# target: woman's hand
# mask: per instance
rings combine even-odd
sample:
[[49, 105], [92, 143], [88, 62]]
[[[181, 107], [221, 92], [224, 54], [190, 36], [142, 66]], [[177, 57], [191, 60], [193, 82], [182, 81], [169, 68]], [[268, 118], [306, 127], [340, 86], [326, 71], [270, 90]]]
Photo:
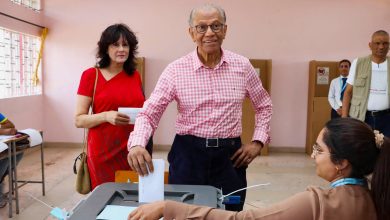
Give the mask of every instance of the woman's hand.
[[113, 125], [125, 125], [129, 124], [130, 120], [130, 119], [126, 114], [120, 113], [116, 111], [109, 111], [105, 112], [105, 120], [109, 123]]
[[128, 215], [128, 220], [157, 220], [163, 217], [164, 210], [166, 203], [165, 201], [158, 201], [160, 202], [156, 202], [148, 204], [143, 205], [139, 207]]

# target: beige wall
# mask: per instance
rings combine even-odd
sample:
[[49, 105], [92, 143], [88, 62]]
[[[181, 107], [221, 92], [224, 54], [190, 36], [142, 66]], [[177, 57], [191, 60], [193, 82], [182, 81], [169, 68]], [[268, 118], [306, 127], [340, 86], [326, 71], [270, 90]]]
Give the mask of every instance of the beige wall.
[[[272, 96], [274, 111], [271, 126], [272, 141], [271, 146], [285, 146], [304, 147], [306, 135], [306, 119], [309, 60], [337, 60], [345, 58], [351, 59], [369, 53], [368, 44], [371, 33], [378, 29], [390, 30], [390, 0], [327, 0], [275, 0], [271, 1], [261, 0], [225, 1], [212, 1], [226, 9], [228, 32], [223, 47], [251, 58], [273, 60]], [[17, 99], [4, 102], [0, 100], [0, 111], [16, 117], [20, 114], [35, 118], [32, 124], [39, 126], [41, 121], [45, 134], [46, 140], [56, 142], [81, 142], [83, 130], [74, 128], [73, 117], [75, 105], [75, 97], [81, 72], [95, 63], [94, 55], [97, 41], [103, 29], [112, 23], [123, 22], [127, 24], [136, 32], [139, 39], [139, 55], [146, 57], [146, 96], [150, 95], [162, 71], [168, 63], [192, 50], [196, 47], [189, 37], [187, 19], [190, 9], [206, 1], [190, 0], [169, 0], [163, 1], [141, 0], [117, 0], [113, 1], [93, 0], [74, 1], [62, 0], [47, 0], [44, 5], [45, 24], [49, 29], [44, 57], [44, 94], [41, 107], [35, 107], [38, 115], [30, 115], [29, 111], [14, 113], [24, 99]], [[161, 119], [155, 138], [155, 143], [165, 145], [172, 142], [174, 134], [174, 123], [176, 116], [176, 104], [171, 104]], [[26, 125], [24, 121], [16, 119], [16, 123]]]

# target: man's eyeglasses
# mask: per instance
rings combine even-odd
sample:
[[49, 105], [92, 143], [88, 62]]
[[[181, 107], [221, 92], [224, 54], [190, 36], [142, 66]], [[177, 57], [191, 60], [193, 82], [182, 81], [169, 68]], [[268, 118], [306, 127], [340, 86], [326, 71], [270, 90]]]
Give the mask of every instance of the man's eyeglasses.
[[224, 25], [225, 24], [217, 23], [215, 24], [207, 25], [205, 24], [197, 25], [192, 28], [195, 28], [197, 32], [197, 33], [202, 34], [206, 33], [209, 27], [210, 27], [210, 28], [214, 33], [218, 33], [219, 32], [223, 29]]
[[324, 152], [321, 148], [316, 142], [312, 147], [313, 148], [312, 155], [314, 157], [315, 157], [320, 154], [324, 154], [333, 155], [329, 152]]
[[340, 68], [349, 68], [349, 65], [340, 65]]

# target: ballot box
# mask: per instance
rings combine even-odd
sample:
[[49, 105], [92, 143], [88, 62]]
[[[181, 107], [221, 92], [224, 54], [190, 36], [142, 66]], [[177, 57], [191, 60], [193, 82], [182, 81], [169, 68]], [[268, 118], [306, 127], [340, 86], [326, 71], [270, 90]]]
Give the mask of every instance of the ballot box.
[[[141, 205], [138, 201], [138, 184], [128, 183], [104, 183], [96, 188], [86, 199], [78, 204], [74, 209], [69, 219], [72, 220], [96, 219], [100, 212], [104, 209], [106, 205], [110, 205], [131, 206], [135, 207]], [[212, 186], [198, 185], [178, 185], [168, 184], [164, 186], [164, 199], [187, 203], [188, 204], [200, 205], [224, 209], [224, 206], [219, 198], [222, 196], [220, 190]]]

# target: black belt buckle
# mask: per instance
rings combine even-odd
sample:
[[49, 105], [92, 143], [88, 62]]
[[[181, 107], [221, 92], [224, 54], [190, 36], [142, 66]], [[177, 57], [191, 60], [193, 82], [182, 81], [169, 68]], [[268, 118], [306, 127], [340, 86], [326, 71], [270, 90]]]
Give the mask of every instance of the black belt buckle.
[[219, 147], [219, 140], [218, 138], [214, 138], [210, 139], [206, 138], [206, 148], [213, 147]]

